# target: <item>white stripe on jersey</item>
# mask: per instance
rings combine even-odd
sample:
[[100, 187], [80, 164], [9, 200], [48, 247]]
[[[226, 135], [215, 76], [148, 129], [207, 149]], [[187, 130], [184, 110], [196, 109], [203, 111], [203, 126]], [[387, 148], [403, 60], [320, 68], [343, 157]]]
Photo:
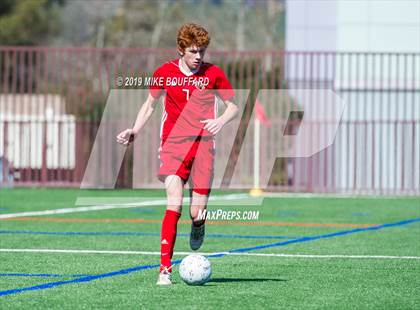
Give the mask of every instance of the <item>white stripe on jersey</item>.
[[164, 123], [166, 122], [167, 118], [168, 115], [166, 111], [165, 104], [163, 104], [162, 118], [161, 120], [160, 135], [161, 141], [162, 139]]
[[[218, 116], [218, 100], [216, 96], [214, 96], [214, 118], [215, 120]], [[216, 136], [213, 136], [213, 149], [217, 148], [216, 147]]]
[[218, 116], [218, 101], [216, 96], [214, 96], [214, 118], [215, 120]]

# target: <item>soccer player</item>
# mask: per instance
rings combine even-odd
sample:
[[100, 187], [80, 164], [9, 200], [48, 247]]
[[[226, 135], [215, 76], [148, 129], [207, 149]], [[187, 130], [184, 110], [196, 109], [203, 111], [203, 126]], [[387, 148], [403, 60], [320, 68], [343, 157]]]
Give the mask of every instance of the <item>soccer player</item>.
[[[238, 108], [233, 101], [234, 95], [231, 85], [223, 72], [219, 67], [203, 61], [206, 50], [210, 42], [209, 32], [201, 26], [193, 23], [188, 23], [181, 26], [178, 32], [177, 41], [177, 47], [180, 57], [164, 64], [155, 71], [153, 78], [154, 83], [150, 88], [150, 92], [147, 99], [140, 109], [133, 128], [122, 131], [117, 137], [117, 142], [127, 146], [133, 141], [152, 114], [160, 96], [165, 95], [164, 106], [161, 128], [161, 145], [159, 149], [160, 166], [157, 178], [164, 182], [167, 196], [167, 208], [162, 222], [161, 239], [161, 265], [157, 285], [171, 285], [171, 263], [177, 230], [177, 224], [181, 215], [184, 185], [189, 181], [190, 189], [190, 216], [192, 220], [190, 239], [190, 249], [197, 250], [202, 245], [205, 232], [205, 220], [198, 217], [206, 208], [213, 178], [213, 169], [215, 149], [215, 136], [225, 124], [232, 120], [238, 114]], [[222, 115], [217, 116], [217, 104], [215, 96], [219, 97], [224, 103], [226, 108]]]

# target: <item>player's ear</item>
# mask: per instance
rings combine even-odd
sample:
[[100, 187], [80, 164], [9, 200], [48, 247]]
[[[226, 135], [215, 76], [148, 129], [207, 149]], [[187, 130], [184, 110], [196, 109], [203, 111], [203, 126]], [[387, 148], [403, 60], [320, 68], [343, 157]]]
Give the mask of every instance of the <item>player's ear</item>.
[[181, 57], [184, 56], [185, 53], [184, 50], [179, 47], [178, 48], [178, 53]]

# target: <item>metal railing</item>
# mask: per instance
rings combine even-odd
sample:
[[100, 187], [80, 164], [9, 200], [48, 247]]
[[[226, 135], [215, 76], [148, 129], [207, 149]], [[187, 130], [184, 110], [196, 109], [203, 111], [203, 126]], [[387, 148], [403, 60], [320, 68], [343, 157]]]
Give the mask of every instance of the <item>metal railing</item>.
[[[208, 51], [208, 60], [220, 66], [236, 89], [331, 89], [345, 100], [346, 107], [333, 145], [310, 158], [283, 158], [276, 161], [275, 170], [270, 177], [269, 189], [296, 192], [325, 192], [359, 194], [420, 194], [420, 53], [406, 53], [281, 52], [277, 51], [262, 51], [234, 52]], [[0, 46], [0, 159], [2, 170], [1, 184], [6, 185], [12, 183], [17, 186], [80, 186], [102, 115], [109, 90], [116, 87], [117, 78], [148, 77], [162, 62], [178, 57], [173, 50], [27, 47]], [[279, 141], [288, 117], [288, 107], [268, 103], [265, 114], [273, 121], [270, 129], [261, 130], [261, 166], [267, 165], [271, 146]], [[118, 177], [117, 186], [132, 186], [132, 166], [128, 152]], [[158, 128], [149, 128], [151, 136], [150, 149], [156, 148], [145, 161], [149, 167], [158, 167], [157, 148], [159, 144]], [[244, 187], [252, 186], [252, 165], [244, 165], [239, 168]], [[145, 182], [135, 186], [160, 187], [151, 168], [150, 175], [144, 178]], [[249, 150], [249, 161], [252, 161], [253, 151]]]

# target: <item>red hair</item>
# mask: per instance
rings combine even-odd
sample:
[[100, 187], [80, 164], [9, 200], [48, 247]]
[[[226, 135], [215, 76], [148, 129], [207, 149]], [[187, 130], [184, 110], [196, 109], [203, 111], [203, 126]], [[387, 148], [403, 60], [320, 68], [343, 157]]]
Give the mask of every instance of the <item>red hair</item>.
[[202, 47], [206, 48], [210, 42], [210, 37], [208, 31], [203, 27], [199, 25], [192, 23], [186, 23], [180, 27], [177, 37], [177, 45], [180, 50], [184, 52], [186, 48], [195, 45], [198, 47]]

